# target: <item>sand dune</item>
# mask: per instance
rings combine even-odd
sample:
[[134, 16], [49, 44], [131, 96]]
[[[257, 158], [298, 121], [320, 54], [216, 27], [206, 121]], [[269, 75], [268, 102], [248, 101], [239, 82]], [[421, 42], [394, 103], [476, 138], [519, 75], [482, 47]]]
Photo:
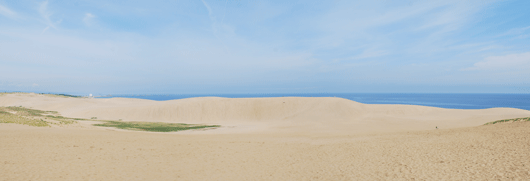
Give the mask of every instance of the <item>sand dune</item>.
[[209, 135], [182, 135], [83, 129], [40, 128], [9, 124], [0, 124], [0, 180], [530, 180], [530, 122], [498, 124], [467, 128], [421, 131], [363, 136], [337, 136], [311, 137], [294, 134], [231, 134]]
[[[205, 131], [191, 131], [179, 133], [161, 133], [107, 130], [93, 127], [60, 127], [44, 128], [10, 124], [0, 124], [0, 180], [530, 180], [530, 122], [503, 123], [483, 126], [486, 122], [502, 119], [530, 116], [530, 111], [508, 108], [501, 108], [478, 110], [457, 110], [418, 106], [396, 105], [368, 105], [338, 98], [263, 98], [255, 99], [197, 98], [168, 101], [155, 101], [119, 98], [107, 99], [88, 99], [53, 97], [32, 94], [0, 94], [0, 106], [22, 106], [43, 110], [58, 111], [67, 117], [97, 117], [101, 119], [122, 119], [126, 121], [152, 121], [221, 124], [222, 128]], [[443, 129], [433, 129], [436, 125]]]
[[222, 125], [224, 128], [209, 132], [220, 133], [230, 133], [250, 131], [291, 132], [314, 134], [364, 134], [421, 130], [432, 130], [437, 126], [442, 129], [477, 126], [496, 120], [530, 116], [530, 111], [511, 108], [498, 108], [478, 110], [461, 110], [409, 105], [368, 105], [341, 98], [314, 98], [290, 97], [268, 98], [226, 98], [212, 97], [194, 98], [166, 101], [156, 101], [124, 98], [96, 99], [66, 98], [32, 94], [8, 94], [0, 97], [0, 106], [15, 106], [19, 105], [42, 110], [57, 111], [68, 117], [90, 118], [95, 116], [99, 119], [154, 122], [167, 122]]

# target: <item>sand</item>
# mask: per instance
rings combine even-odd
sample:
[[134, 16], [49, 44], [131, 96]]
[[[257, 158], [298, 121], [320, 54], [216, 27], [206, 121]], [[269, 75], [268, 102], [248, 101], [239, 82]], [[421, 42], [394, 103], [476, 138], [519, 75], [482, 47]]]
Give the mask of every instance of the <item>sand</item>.
[[339, 98], [276, 98], [232, 99], [212, 97], [165, 101], [154, 101], [122, 98], [98, 99], [64, 98], [30, 94], [8, 94], [0, 96], [0, 106], [22, 106], [35, 109], [57, 111], [64, 116], [132, 121], [174, 122], [223, 125], [219, 129], [203, 131], [186, 131], [174, 133], [158, 133], [112, 130], [106, 128], [86, 126], [76, 127], [39, 128], [12, 124], [0, 124], [0, 180], [401, 180], [530, 180], [530, 122], [522, 122], [482, 125], [495, 120], [530, 116], [530, 111], [510, 108], [499, 108], [479, 110], [463, 110], [401, 105], [369, 105]]

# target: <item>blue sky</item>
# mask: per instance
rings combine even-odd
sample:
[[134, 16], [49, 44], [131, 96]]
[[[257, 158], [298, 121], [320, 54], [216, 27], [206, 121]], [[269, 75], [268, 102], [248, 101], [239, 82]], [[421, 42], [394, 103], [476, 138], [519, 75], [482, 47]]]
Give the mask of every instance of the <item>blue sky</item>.
[[49, 0], [45, 1], [23, 0], [0, 0], [0, 91], [58, 92], [78, 94], [93, 94], [240, 93], [299, 93], [390, 92], [455, 93], [530, 93], [530, 0], [485, 0], [467, 1], [463, 0], [423, 1], [410, 0], [342, 1], [306, 1], [214, 0], [150, 1]]

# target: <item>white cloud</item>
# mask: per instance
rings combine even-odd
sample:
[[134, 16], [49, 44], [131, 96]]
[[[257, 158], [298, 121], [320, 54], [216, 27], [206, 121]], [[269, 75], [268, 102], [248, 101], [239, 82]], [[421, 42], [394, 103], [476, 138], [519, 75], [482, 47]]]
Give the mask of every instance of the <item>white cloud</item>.
[[[397, 47], [392, 51], [388, 51], [388, 54], [393, 54], [397, 50], [401, 53], [405, 52], [409, 54], [425, 54], [434, 53], [447, 50], [447, 47], [457, 44], [449, 39], [452, 35], [467, 27], [466, 26], [475, 22], [480, 18], [475, 14], [496, 1], [480, 2], [475, 0], [469, 1], [463, 1], [450, 0], [446, 1], [409, 1], [408, 3], [404, 1], [397, 1], [398, 6], [385, 6], [385, 3], [378, 2], [370, 3], [366, 3], [355, 1], [341, 1], [329, 11], [322, 16], [318, 16], [313, 20], [308, 20], [308, 29], [318, 29], [318, 37], [309, 42], [316, 49], [341, 48], [350, 46], [363, 45], [368, 49], [379, 49], [391, 46]], [[407, 41], [416, 41], [416, 43], [408, 45], [399, 45], [395, 42], [403, 42], [407, 43]], [[411, 37], [411, 40], [403, 40], [404, 37]]]
[[53, 23], [50, 17], [54, 14], [48, 11], [48, 2], [47, 0], [43, 2], [42, 2], [40, 6], [39, 7], [39, 13], [44, 20], [44, 22], [47, 26], [47, 27], [43, 29], [42, 33], [43, 33], [49, 29], [50, 27], [56, 29], [56, 25], [60, 24], [62, 21], [63, 20], [59, 20]]
[[484, 61], [479, 62], [475, 63], [473, 67], [470, 67], [462, 70], [500, 70], [519, 69], [523, 69], [530, 70], [530, 52], [525, 52], [527, 53], [515, 54], [511, 54], [503, 56], [491, 56], [484, 59]]
[[213, 13], [212, 9], [211, 8], [208, 3], [203, 0], [201, 0], [204, 5], [207, 9], [210, 17], [213, 21], [214, 20]]
[[515, 28], [511, 29], [504, 33], [498, 36], [516, 35], [519, 35], [525, 33], [526, 31], [526, 30], [530, 29], [530, 26], [526, 27], [520, 28]]
[[[235, 27], [224, 23], [224, 18], [225, 14], [221, 15], [224, 17], [220, 18], [217, 18], [217, 17], [213, 10], [211, 5], [206, 2], [205, 0], [201, 0], [206, 9], [207, 9], [209, 17], [211, 21], [211, 29], [214, 35], [217, 39], [217, 40], [221, 42], [222, 46], [226, 52], [228, 49], [227, 44], [227, 40], [228, 42], [230, 38], [235, 38]], [[225, 5], [225, 9], [224, 12], [226, 10], [226, 6]], [[221, 21], [217, 20], [221, 18]]]
[[[315, 79], [342, 82], [353, 80], [360, 82], [369, 81], [384, 83], [391, 80], [400, 83], [410, 80], [420, 83], [434, 79], [444, 82], [459, 81], [460, 83], [497, 80], [504, 82], [528, 74], [521, 70], [509, 71], [518, 68], [529, 68], [527, 53], [490, 57], [485, 56], [502, 49], [508, 52], [520, 52], [526, 43], [507, 45], [488, 36], [468, 38], [466, 34], [474, 31], [476, 22], [489, 21], [487, 16], [478, 13], [484, 7], [469, 5], [475, 1], [424, 1], [406, 0], [410, 3], [384, 1], [366, 2], [341, 1], [325, 2], [258, 2], [246, 3], [244, 8], [231, 6], [232, 1], [220, 1], [204, 0], [181, 4], [157, 3], [162, 6], [129, 3], [91, 7], [72, 7], [53, 1], [38, 0], [36, 8], [25, 12], [21, 8], [14, 12], [0, 5], [0, 19], [8, 20], [9, 16], [16, 15], [15, 19], [26, 23], [1, 24], [0, 38], [9, 37], [0, 41], [0, 59], [9, 62], [10, 67], [0, 67], [0, 77], [23, 72], [25, 77], [10, 78], [11, 81], [22, 82], [27, 87], [38, 81], [41, 88], [60, 84], [45, 80], [95, 80], [99, 77], [107, 83], [116, 80], [150, 80], [171, 81], [175, 84], [186, 84], [193, 85], [200, 80], [207, 84], [227, 83], [243, 81], [252, 82], [256, 80], [301, 83]], [[521, 26], [509, 31], [511, 37], [527, 38], [530, 27]], [[106, 18], [125, 21], [100, 29]], [[489, 71], [457, 71], [467, 67], [471, 70], [498, 70], [494, 74]], [[63, 16], [66, 24], [58, 24]], [[69, 71], [48, 71], [58, 69]], [[184, 21], [190, 17], [194, 21]], [[173, 17], [175, 12], [182, 13]], [[467, 60], [463, 67], [462, 60]]]
[[0, 14], [10, 18], [14, 18], [16, 15], [16, 13], [8, 8], [4, 6], [0, 5]]
[[369, 50], [365, 50], [361, 53], [357, 55], [345, 58], [337, 59], [335, 59], [336, 62], [352, 60], [357, 60], [370, 58], [379, 57], [383, 56], [388, 54], [388, 52], [381, 50], [377, 50], [367, 49]]
[[527, 35], [521, 35], [516, 38], [520, 39], [524, 39], [530, 37], [530, 34], [525, 34]]
[[320, 27], [328, 31], [335, 33], [340, 33], [349, 34], [356, 31], [366, 31], [372, 28], [392, 24], [399, 23], [408, 20], [413, 20], [417, 23], [412, 28], [424, 29], [436, 26], [454, 26], [454, 24], [462, 24], [469, 19], [470, 11], [475, 12], [477, 8], [464, 3], [457, 3], [449, 1], [440, 1], [434, 2], [431, 1], [427, 2], [419, 2], [406, 6], [389, 9], [380, 8], [379, 4], [362, 4], [350, 2], [344, 5], [340, 5], [324, 17], [321, 21]]
[[86, 26], [90, 26], [94, 25], [94, 19], [96, 16], [90, 13], [86, 13], [83, 19], [83, 21]]
[[51, 24], [50, 17], [53, 14], [47, 11], [48, 1], [44, 1], [44, 3], [43, 1], [39, 7], [39, 13], [44, 20], [47, 21], [45, 23], [51, 26], [53, 26], [53, 24]]

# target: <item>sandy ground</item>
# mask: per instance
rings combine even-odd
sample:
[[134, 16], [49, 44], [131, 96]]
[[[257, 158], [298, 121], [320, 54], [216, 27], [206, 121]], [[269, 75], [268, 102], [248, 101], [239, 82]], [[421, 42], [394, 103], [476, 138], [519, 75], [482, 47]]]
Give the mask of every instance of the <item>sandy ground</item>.
[[[131, 99], [87, 99], [61, 98], [29, 94], [14, 95], [0, 95], [0, 106], [22, 106], [37, 109], [58, 111], [65, 116], [89, 118], [95, 116], [106, 119], [122, 119], [126, 121], [152, 121], [221, 124], [223, 128], [205, 131], [187, 131], [180, 133], [157, 133], [110, 130], [85, 126], [75, 126], [63, 128], [41, 128], [10, 124], [0, 124], [0, 180], [413, 180], [530, 180], [530, 121], [480, 126], [486, 122], [500, 119], [530, 116], [530, 111], [506, 108], [479, 110], [454, 110], [419, 106], [367, 105], [339, 98], [284, 98], [250, 99], [201, 98], [162, 102]], [[443, 129], [433, 129], [436, 125]]]
[[530, 111], [511, 108], [497, 108], [477, 110], [469, 110], [447, 109], [409, 105], [378, 105], [364, 104], [340, 98], [312, 98], [290, 97], [266, 98], [229, 98], [209, 97], [164, 101], [158, 101], [122, 98], [100, 99], [65, 98], [34, 94], [9, 94], [0, 96], [0, 106], [18, 106], [49, 111], [57, 111], [65, 117], [88, 118], [97, 117], [98, 119], [132, 121], [188, 123], [193, 124], [214, 124], [223, 126], [223, 128], [207, 132], [212, 134], [255, 133], [275, 133], [317, 135], [341, 135], [387, 133], [409, 131], [431, 130], [436, 128], [445, 129], [478, 126], [488, 122], [504, 119], [524, 117], [530, 117]]

